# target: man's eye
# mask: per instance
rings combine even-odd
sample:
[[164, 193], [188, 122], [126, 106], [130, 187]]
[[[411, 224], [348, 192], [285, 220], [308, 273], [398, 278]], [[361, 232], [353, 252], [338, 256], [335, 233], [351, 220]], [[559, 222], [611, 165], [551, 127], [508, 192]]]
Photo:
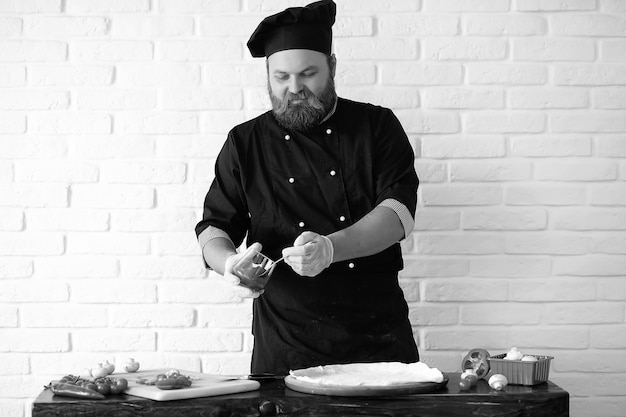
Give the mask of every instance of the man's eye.
[[276, 79], [279, 81], [285, 81], [289, 79], [288, 75], [276, 75], [275, 78]]
[[309, 72], [302, 74], [306, 77], [311, 77], [317, 74], [315, 73], [317, 72]]

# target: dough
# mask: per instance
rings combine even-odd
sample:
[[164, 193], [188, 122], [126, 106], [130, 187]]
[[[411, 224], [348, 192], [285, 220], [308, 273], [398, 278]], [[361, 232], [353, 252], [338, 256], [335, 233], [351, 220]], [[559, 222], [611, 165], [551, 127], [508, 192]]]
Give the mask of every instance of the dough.
[[323, 386], [363, 387], [368, 386], [386, 386], [411, 383], [419, 383], [426, 382], [441, 383], [444, 378], [442, 373], [436, 368], [431, 368], [423, 362], [417, 362], [408, 364], [397, 362], [379, 362], [377, 363], [359, 363], [339, 365], [328, 365], [290, 371], [290, 375], [298, 380]]

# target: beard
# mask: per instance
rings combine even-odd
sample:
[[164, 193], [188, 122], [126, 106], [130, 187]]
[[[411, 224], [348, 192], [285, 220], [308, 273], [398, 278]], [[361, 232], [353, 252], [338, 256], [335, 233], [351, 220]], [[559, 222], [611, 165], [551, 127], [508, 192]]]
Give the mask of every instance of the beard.
[[323, 90], [317, 95], [313, 94], [305, 85], [300, 93], [294, 94], [287, 91], [282, 99], [274, 95], [268, 81], [268, 91], [272, 105], [273, 113], [278, 123], [284, 128], [291, 130], [302, 131], [307, 130], [319, 124], [328, 114], [332, 109], [335, 104], [337, 97], [333, 78], [329, 77]]

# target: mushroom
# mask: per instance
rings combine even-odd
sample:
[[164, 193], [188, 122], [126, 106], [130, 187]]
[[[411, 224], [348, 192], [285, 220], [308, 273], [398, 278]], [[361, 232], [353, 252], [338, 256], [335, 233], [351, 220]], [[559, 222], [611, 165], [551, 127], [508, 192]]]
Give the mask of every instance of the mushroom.
[[498, 391], [502, 390], [507, 386], [508, 382], [507, 378], [504, 375], [500, 374], [493, 374], [489, 379], [488, 383], [490, 387]]
[[506, 360], [521, 360], [524, 356], [524, 354], [516, 347], [512, 347], [507, 353], [505, 357], [503, 358]]
[[129, 373], [131, 373], [136, 372], [139, 368], [140, 364], [133, 359], [134, 358], [129, 358], [125, 364], [125, 371]]

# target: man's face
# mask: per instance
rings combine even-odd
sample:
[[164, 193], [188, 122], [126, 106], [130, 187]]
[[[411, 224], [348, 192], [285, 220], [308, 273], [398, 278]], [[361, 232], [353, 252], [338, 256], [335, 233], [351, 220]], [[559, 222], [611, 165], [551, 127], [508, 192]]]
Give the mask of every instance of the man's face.
[[330, 67], [326, 55], [316, 51], [301, 49], [293, 49], [277, 52], [269, 56], [267, 61], [268, 77], [268, 88], [274, 114], [279, 123], [284, 127], [291, 130], [306, 130], [320, 123], [332, 108], [336, 99], [336, 94], [333, 81], [334, 73], [334, 60]]

